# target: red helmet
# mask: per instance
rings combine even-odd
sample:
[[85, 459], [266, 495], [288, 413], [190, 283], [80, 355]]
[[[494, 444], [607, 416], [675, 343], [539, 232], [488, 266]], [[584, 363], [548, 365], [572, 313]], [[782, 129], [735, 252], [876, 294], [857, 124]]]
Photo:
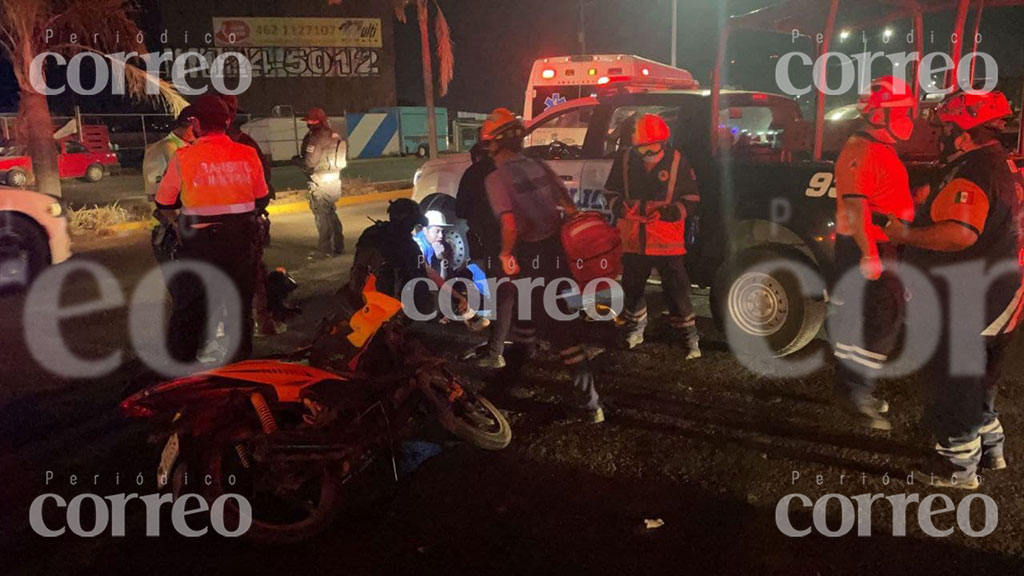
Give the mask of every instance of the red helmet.
[[908, 84], [902, 79], [892, 76], [887, 76], [872, 81], [869, 93], [861, 96], [857, 105], [863, 115], [879, 109], [904, 108], [913, 108], [915, 104], [915, 96]]
[[643, 146], [667, 142], [671, 138], [670, 130], [667, 124], [661, 117], [654, 114], [644, 114], [636, 121], [632, 140], [633, 146]]
[[501, 140], [510, 137], [517, 137], [522, 138], [525, 132], [525, 128], [514, 113], [505, 108], [498, 108], [493, 111], [483, 123], [481, 133], [481, 140], [488, 141]]
[[954, 124], [962, 130], [967, 131], [992, 121], [1011, 116], [1013, 112], [1007, 99], [1002, 92], [995, 91], [977, 94], [962, 92], [951, 95], [942, 103], [936, 111], [939, 120], [944, 123]]

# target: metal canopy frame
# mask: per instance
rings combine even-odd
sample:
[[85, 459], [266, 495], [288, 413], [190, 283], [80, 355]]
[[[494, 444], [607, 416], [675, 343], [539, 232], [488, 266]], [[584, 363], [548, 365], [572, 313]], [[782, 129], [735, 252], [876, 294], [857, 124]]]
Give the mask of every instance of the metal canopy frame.
[[[735, 30], [756, 30], [788, 34], [795, 29], [800, 30], [803, 36], [815, 37], [822, 33], [822, 44], [816, 44], [818, 56], [829, 52], [835, 33], [841, 0], [785, 0], [777, 4], [748, 13], [731, 17], [722, 30], [719, 40], [711, 88], [711, 140], [714, 152], [718, 153], [718, 109], [720, 104], [722, 71], [724, 67], [729, 39]], [[917, 68], [923, 56], [924, 29], [923, 20], [925, 14], [955, 11], [956, 17], [954, 22], [955, 42], [951, 42], [949, 53], [954, 63], [954, 69], [947, 72], [943, 87], [955, 85], [964, 47], [964, 30], [972, 3], [976, 8], [974, 25], [975, 39], [985, 8], [1024, 6], [1024, 0], [850, 0], [842, 5], [849, 5], [869, 16], [843, 23], [842, 30], [859, 31], [909, 19], [913, 23], [916, 53], [918, 58], [912, 78], [914, 92], [919, 103], [920, 86]], [[826, 95], [816, 89], [816, 105], [813, 160], [821, 160]], [[1017, 153], [1024, 154], [1024, 113], [1021, 113]], [[823, 67], [819, 81], [824, 85], [827, 68]], [[970, 76], [972, 84], [975, 70], [973, 61]], [[978, 48], [975, 40], [974, 51]]]

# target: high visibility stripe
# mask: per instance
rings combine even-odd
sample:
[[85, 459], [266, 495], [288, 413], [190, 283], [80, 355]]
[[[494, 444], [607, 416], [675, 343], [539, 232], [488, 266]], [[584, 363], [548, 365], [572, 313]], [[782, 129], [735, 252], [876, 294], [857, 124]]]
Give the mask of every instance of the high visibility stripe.
[[867, 350], [854, 345], [849, 345], [837, 342], [836, 347], [845, 351], [855, 353], [867, 358], [884, 362], [888, 360], [888, 356], [873, 352]]
[[1020, 323], [1021, 322], [1022, 314], [1024, 314], [1024, 297], [1019, 304], [1016, 312], [1013, 318], [1008, 325], [1004, 333], [1011, 333], [1016, 330]]
[[1016, 293], [1015, 297], [1010, 304], [997, 319], [982, 332], [981, 336], [995, 336], [1001, 333], [1013, 318], [1024, 295], [1024, 285]]
[[999, 420], [995, 419], [990, 423], [982, 427], [979, 431], [980, 434], [1004, 433], [1004, 431]]
[[975, 452], [981, 450], [982, 443], [980, 436], [966, 443], [945, 447], [940, 444], [936, 444], [936, 450], [942, 453], [953, 455], [959, 457], [964, 457], [969, 456]]
[[847, 354], [837, 351], [834, 352], [834, 356], [841, 359], [845, 359], [873, 369], [879, 370], [883, 368], [882, 364], [861, 358], [855, 354]]
[[186, 207], [182, 208], [181, 212], [186, 215], [201, 216], [212, 216], [232, 214], [242, 214], [256, 211], [254, 202], [243, 203], [228, 205], [201, 206], [197, 207]]

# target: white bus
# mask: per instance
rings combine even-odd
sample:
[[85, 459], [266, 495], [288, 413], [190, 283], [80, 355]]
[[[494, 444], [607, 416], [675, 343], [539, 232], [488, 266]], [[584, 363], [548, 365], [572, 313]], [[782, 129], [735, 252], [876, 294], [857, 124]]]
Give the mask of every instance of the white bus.
[[636, 86], [651, 89], [680, 89], [685, 90], [699, 88], [699, 84], [688, 71], [632, 55], [581, 55], [544, 58], [536, 60], [532, 68], [525, 95], [523, 118], [526, 122], [548, 109], [570, 100], [597, 95], [600, 86], [610, 84], [621, 86]]

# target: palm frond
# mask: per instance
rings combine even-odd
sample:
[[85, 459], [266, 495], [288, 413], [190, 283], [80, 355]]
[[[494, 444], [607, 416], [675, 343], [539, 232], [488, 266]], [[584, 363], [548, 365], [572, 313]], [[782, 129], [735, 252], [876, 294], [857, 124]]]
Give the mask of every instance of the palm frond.
[[439, 65], [439, 72], [440, 94], [442, 97], [447, 94], [449, 85], [454, 76], [454, 45], [451, 36], [451, 31], [447, 21], [439, 5], [435, 0], [436, 12], [434, 23], [435, 25], [435, 37], [437, 44], [437, 54]]

